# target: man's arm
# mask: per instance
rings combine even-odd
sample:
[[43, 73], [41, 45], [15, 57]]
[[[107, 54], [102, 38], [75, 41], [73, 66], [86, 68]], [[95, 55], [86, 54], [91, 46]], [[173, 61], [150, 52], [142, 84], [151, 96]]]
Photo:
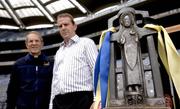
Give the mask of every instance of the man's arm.
[[19, 86], [18, 88], [18, 81], [17, 74], [15, 68], [16, 67], [14, 67], [10, 76], [10, 78], [7, 90], [7, 100], [6, 101], [7, 105], [6, 109], [15, 109], [16, 102], [18, 90]]

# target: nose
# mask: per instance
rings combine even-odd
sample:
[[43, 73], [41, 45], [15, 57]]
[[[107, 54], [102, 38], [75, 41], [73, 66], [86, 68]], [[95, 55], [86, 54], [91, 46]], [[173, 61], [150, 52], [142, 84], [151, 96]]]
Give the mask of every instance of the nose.
[[65, 25], [62, 25], [61, 29], [65, 29]]
[[32, 44], [37, 44], [37, 41], [32, 41]]

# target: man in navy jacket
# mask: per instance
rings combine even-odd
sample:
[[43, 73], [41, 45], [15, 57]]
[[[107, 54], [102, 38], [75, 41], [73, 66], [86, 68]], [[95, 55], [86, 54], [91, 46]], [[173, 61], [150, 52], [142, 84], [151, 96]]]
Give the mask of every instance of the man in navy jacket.
[[51, 83], [52, 79], [52, 75], [53, 63], [48, 60], [47, 56], [41, 52], [41, 50], [43, 46], [43, 40], [40, 33], [34, 31], [27, 33], [25, 42], [27, 49], [29, 53], [25, 56], [17, 60], [14, 65], [12, 70], [8, 87], [7, 92], [7, 109], [48, 109], [50, 97]]

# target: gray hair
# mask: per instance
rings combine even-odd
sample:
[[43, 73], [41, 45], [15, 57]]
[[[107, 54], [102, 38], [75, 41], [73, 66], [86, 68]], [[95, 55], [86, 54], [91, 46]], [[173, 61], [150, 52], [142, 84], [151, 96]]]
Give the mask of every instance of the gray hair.
[[31, 34], [36, 34], [38, 37], [39, 35], [39, 37], [42, 43], [43, 41], [43, 39], [41, 33], [40, 33], [36, 31], [31, 31], [27, 33], [26, 32], [25, 38], [26, 36], [25, 43], [29, 42], [28, 41], [28, 37], [27, 36]]

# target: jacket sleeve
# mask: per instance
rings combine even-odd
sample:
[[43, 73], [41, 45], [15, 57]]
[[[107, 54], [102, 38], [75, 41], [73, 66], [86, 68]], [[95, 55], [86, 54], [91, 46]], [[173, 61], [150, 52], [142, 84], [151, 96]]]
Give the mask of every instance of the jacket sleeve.
[[10, 74], [10, 78], [7, 90], [7, 100], [6, 101], [7, 105], [6, 109], [15, 109], [17, 97], [18, 90], [19, 88], [18, 81], [17, 68], [14, 66], [13, 65], [11, 76]]

